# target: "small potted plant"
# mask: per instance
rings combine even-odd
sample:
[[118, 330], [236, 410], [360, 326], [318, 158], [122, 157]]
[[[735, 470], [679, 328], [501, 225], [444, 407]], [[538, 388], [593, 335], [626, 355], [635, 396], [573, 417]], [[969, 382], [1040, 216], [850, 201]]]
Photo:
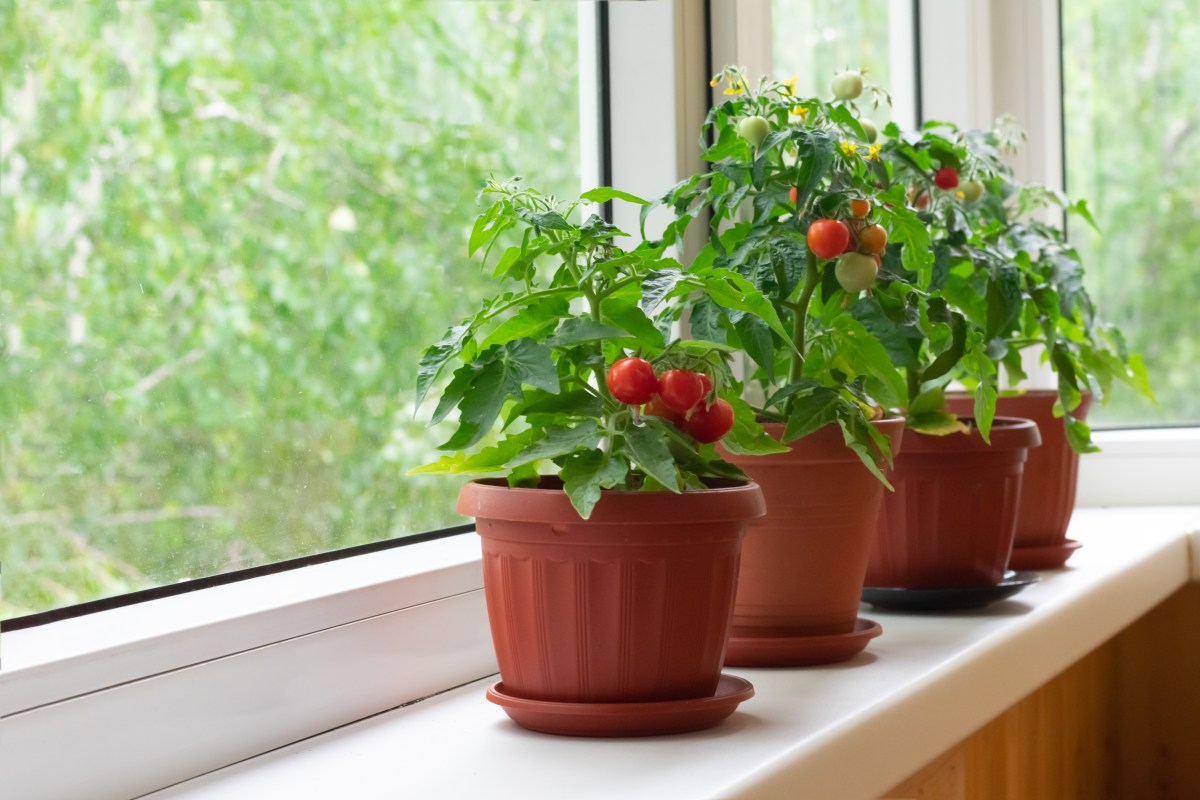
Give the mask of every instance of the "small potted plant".
[[[979, 199], [972, 181], [993, 176], [1001, 167], [995, 149], [969, 150], [961, 136], [943, 134], [940, 122], [914, 134], [902, 134], [890, 125], [882, 159], [887, 166], [885, 182], [902, 191], [931, 231], [932, 267], [924, 274], [913, 273], [899, 260], [885, 256], [884, 272], [912, 282], [905, 291], [904, 313], [891, 313], [867, 323], [877, 330], [893, 330], [888, 340], [904, 343], [890, 352], [905, 382], [908, 430], [892, 476], [897, 492], [885, 498], [866, 578], [869, 588], [936, 591], [996, 587], [1003, 581], [1015, 531], [1016, 507], [1027, 451], [1040, 442], [1036, 425], [1021, 418], [995, 417], [996, 379], [994, 332], [1007, 324], [1007, 274], [977, 268], [970, 251], [960, 246], [971, 236], [963, 206]], [[968, 378], [975, 387], [970, 410], [949, 408], [944, 389], [954, 376]], [[975, 280], [969, 291], [957, 291], [957, 277], [968, 272]]]
[[[488, 694], [522, 726], [547, 732], [580, 735], [642, 735], [694, 730], [716, 724], [753, 692], [747, 681], [720, 673], [733, 606], [741, 541], [747, 522], [765, 513], [760, 490], [736, 467], [720, 459], [713, 443], [725, 436], [749, 446], [766, 435], [751, 422], [735, 426], [732, 407], [720, 396], [731, 384], [723, 349], [707, 343], [667, 341], [669, 298], [697, 291], [739, 308], [753, 310], [753, 290], [684, 273], [658, 243], [622, 249], [614, 241], [624, 233], [595, 215], [576, 221], [583, 202], [644, 201], [613, 189], [592, 190], [575, 203], [561, 204], [515, 182], [490, 181], [482, 195], [489, 202], [470, 234], [470, 252], [483, 251], [496, 277], [508, 285], [424, 353], [418, 369], [418, 393], [444, 382], [434, 421], [457, 412], [457, 429], [441, 447], [451, 453], [416, 471], [504, 477], [470, 481], [460, 493], [459, 512], [475, 517], [482, 542], [485, 595], [502, 680]], [[653, 413], [664, 399], [678, 408]], [[448, 383], [440, 377], [456, 362]]]
[[856, 310], [861, 306], [883, 315], [881, 303], [904, 303], [874, 291], [884, 254], [890, 252], [916, 272], [929, 271], [928, 232], [899, 191], [879, 188], [880, 148], [874, 128], [861, 120], [857, 104], [865, 93], [886, 98], [876, 87], [864, 86], [860, 76], [837, 76], [832, 100], [795, 97], [792, 82], [764, 79], [752, 86], [741, 69], [728, 67], [712, 79], [728, 98], [709, 112], [702, 136], [710, 169], [675, 186], [659, 202], [676, 211], [665, 240], [676, 241], [696, 216], [710, 215], [710, 241], [692, 262], [691, 271], [721, 270], [747, 281], [766, 299], [787, 330], [781, 333], [756, 316], [723, 306], [714, 296], [690, 304], [690, 329], [698, 338], [724, 343], [745, 353], [750, 365], [739, 410], [762, 421], [776, 443], [773, 452], [744, 450], [736, 440], [723, 443], [731, 459], [764, 487], [769, 516], [752, 524], [745, 545], [728, 663], [765, 666], [800, 665], [844, 660], [859, 652], [880, 629], [876, 622], [858, 619], [859, 599], [888, 464], [898, 448], [905, 421], [882, 410], [902, 406], [906, 390], [888, 352], [899, 345], [865, 326]]
[[[1029, 455], [1019, 509], [1016, 536], [1010, 566], [1016, 569], [1060, 568], [1079, 544], [1065, 538], [1074, 503], [1080, 454], [1096, 450], [1085, 420], [1094, 398], [1106, 402], [1115, 383], [1122, 382], [1153, 399], [1141, 357], [1129, 352], [1118, 329], [1100, 319], [1083, 284], [1084, 270], [1076, 250], [1067, 243], [1062, 226], [1038, 217], [1043, 208], [1072, 215], [1095, 225], [1085, 201], [1071, 202], [1063, 194], [1040, 185], [1018, 182], [1006, 164], [992, 162], [990, 174], [964, 184], [965, 193], [951, 201], [963, 219], [963, 234], [944, 246], [970, 262], [970, 268], [948, 274], [946, 292], [987, 331], [989, 353], [1003, 366], [1010, 388], [1026, 379], [1021, 353], [1034, 347], [1057, 376], [1055, 390], [1001, 390], [997, 403], [998, 413], [1033, 419], [1039, 427], [1044, 444]], [[993, 131], [968, 131], [962, 136], [974, 162], [1018, 142], [1011, 120], [1003, 117]], [[969, 402], [960, 395], [950, 399], [951, 408], [962, 410]], [[971, 375], [954, 374], [970, 388], [978, 387]], [[990, 294], [980, 289], [986, 281], [993, 289]]]

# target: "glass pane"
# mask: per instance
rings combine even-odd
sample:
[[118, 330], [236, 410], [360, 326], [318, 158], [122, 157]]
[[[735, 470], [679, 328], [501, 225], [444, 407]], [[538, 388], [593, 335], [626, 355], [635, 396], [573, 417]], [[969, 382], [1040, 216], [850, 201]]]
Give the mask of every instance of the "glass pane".
[[1088, 269], [1088, 287], [1102, 317], [1121, 326], [1132, 349], [1143, 354], [1160, 406], [1155, 406], [1124, 387], [1115, 390], [1108, 405], [1093, 411], [1092, 420], [1101, 427], [1200, 423], [1200, 373], [1193, 364], [1200, 353], [1200, 329], [1195, 320], [1200, 302], [1200, 273], [1196, 262], [1200, 247], [1200, 219], [1197, 215], [1196, 175], [1200, 173], [1200, 81], [1196, 80], [1194, 44], [1200, 34], [1200, 17], [1191, 3], [1150, 0], [1063, 0], [1064, 109], [1068, 192], [1089, 200], [1102, 234], [1072, 219], [1070, 234]]
[[426, 429], [429, 407], [414, 415], [414, 375], [418, 353], [475, 304], [489, 280], [465, 254], [476, 194], [489, 173], [521, 176], [547, 191], [577, 196], [580, 182], [577, 3], [320, 0], [19, 0], [0, 11], [0, 271], [0, 556], [6, 576], [0, 618], [34, 612], [93, 598], [462, 522], [453, 509], [458, 479], [405, 477], [406, 470], [432, 459], [448, 431]]
[[[777, 78], [797, 78], [796, 93], [804, 97], [830, 97], [830, 82], [834, 75], [846, 69], [865, 70], [866, 83], [875, 84], [890, 92], [894, 91], [889, 63], [889, 0], [772, 0], [771, 12], [773, 69]], [[881, 127], [893, 118], [886, 104], [871, 112], [867, 102], [862, 108]]]

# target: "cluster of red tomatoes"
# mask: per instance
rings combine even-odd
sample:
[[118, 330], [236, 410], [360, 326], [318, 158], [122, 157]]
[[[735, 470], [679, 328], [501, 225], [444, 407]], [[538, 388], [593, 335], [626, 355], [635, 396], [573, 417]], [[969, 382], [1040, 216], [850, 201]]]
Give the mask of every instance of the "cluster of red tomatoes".
[[606, 382], [609, 391], [615, 399], [628, 405], [643, 406], [641, 413], [666, 419], [698, 441], [704, 443], [717, 442], [732, 429], [734, 415], [729, 402], [719, 398], [709, 402], [708, 398], [714, 388], [711, 377], [702, 373], [679, 369], [667, 370], [657, 376], [651, 363], [641, 358], [627, 357], [614, 362], [607, 371]]

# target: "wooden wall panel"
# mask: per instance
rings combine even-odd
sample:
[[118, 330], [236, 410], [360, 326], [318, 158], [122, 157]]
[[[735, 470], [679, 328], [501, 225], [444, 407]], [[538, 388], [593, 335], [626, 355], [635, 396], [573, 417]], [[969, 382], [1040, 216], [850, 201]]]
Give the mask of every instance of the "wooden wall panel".
[[1187, 586], [1115, 637], [887, 793], [885, 797], [921, 800], [1193, 800], [1200, 797], [1200, 583]]
[[1200, 584], [1188, 585], [1114, 639], [1119, 686], [1114, 698], [1117, 711], [1117, 797], [1144, 800], [1193, 800], [1200, 797]]

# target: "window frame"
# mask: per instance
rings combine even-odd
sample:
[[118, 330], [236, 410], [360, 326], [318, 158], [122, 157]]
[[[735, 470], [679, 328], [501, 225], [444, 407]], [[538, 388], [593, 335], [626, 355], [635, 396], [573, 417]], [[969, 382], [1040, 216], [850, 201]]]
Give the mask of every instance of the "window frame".
[[[107, 794], [131, 797], [492, 674], [496, 669], [486, 622], [478, 547], [471, 533], [348, 557], [50, 623], [4, 634], [6, 660], [0, 673], [0, 773], [26, 797]], [[585, 180], [611, 176], [614, 186], [653, 195], [696, 167], [695, 133], [711, 99], [704, 82], [722, 63], [769, 66], [769, 0], [661, 0], [657, 3], [595, 4], [597, 16], [579, 31], [585, 49], [607, 27], [609, 74], [591, 77], [608, 85], [610, 160], [584, 163]], [[991, 54], [1006, 53], [1014, 40], [1041, 51], [1058, 38], [1057, 22], [1031, 39], [1030, 27], [1045, 23], [1044, 5], [1036, 0], [961, 3], [956, 0], [915, 0], [902, 18], [919, 25], [914, 44], [921, 70], [920, 108], [923, 119], [945, 114], [976, 124], [990, 122], [994, 105], [1058, 67], [1055, 59], [1033, 58], [1016, 70], [1013, 58], [997, 65]], [[1097, 432], [1096, 439], [1108, 452], [1083, 459], [1080, 487], [1081, 505], [1196, 504], [1200, 497], [1177, 476], [1200, 474], [1200, 428]], [[1028, 121], [1030, 169], [1050, 171], [1029, 176], [1061, 184], [1061, 117], [1044, 111], [1045, 97], [1058, 96], [1055, 83], [1015, 112]], [[962, 115], [948, 108], [936, 81], [958, 71], [976, 86], [991, 87]], [[645, 130], [667, 131], [663, 149], [646, 145]], [[948, 47], [920, 48], [934, 36]], [[1010, 25], [990, 24], [1011, 12]], [[122, 734], [111, 735], [119, 714]]]

